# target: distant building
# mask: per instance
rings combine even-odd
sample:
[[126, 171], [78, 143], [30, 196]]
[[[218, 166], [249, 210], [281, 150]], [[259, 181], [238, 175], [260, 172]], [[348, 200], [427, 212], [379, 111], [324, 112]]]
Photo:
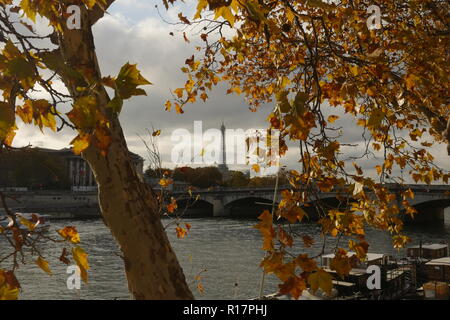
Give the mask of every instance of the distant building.
[[[65, 161], [66, 165], [66, 169], [70, 178], [71, 183], [73, 191], [88, 191], [96, 189], [97, 185], [93, 174], [90, 167], [86, 161], [80, 156], [75, 154], [68, 148], [61, 149], [59, 150], [43, 148], [34, 148], [38, 151], [50, 153], [62, 157]], [[140, 156], [134, 153], [130, 152], [130, 156], [135, 168], [136, 172], [141, 178], [143, 175], [143, 169], [144, 159]]]
[[218, 166], [219, 171], [222, 175], [222, 181], [227, 181], [230, 177], [230, 172], [228, 167], [226, 163], [226, 142], [225, 133], [226, 129], [224, 124], [222, 121], [221, 128], [221, 132], [222, 136], [221, 143], [221, 162]]

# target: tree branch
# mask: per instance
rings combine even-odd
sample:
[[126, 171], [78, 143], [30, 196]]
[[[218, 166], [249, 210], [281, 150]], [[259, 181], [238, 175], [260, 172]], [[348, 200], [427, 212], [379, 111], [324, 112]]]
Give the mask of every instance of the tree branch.
[[107, 0], [106, 3], [106, 5], [104, 7], [100, 6], [97, 4], [89, 11], [89, 21], [91, 26], [93, 26], [97, 21], [103, 17], [106, 12], [107, 9], [112, 5], [115, 0]]

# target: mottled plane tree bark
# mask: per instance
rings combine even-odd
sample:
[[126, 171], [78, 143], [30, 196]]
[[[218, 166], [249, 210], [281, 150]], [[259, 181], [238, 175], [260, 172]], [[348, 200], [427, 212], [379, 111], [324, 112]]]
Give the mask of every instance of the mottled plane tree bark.
[[[12, 79], [14, 85], [3, 83], [2, 89], [6, 98], [2, 105], [2, 129], [0, 139], [5, 146], [11, 145], [15, 129], [15, 113], [19, 114], [25, 122], [33, 122], [56, 129], [56, 119], [78, 131], [78, 135], [73, 142], [75, 152], [81, 154], [91, 167], [97, 181], [99, 202], [103, 220], [111, 231], [121, 250], [129, 289], [135, 299], [192, 299], [193, 296], [161, 222], [156, 194], [138, 176], [131, 161], [119, 118], [120, 109], [124, 100], [134, 95], [146, 94], [138, 85], [150, 84], [140, 74], [134, 65], [126, 64], [117, 78], [103, 78], [98, 64], [92, 30], [93, 25], [104, 15], [105, 11], [114, 1], [110, 0], [88, 1], [32, 1], [22, 1], [19, 8], [13, 7], [12, 12], [18, 12], [21, 8], [32, 21], [36, 15], [47, 18], [55, 31], [48, 37], [56, 48], [48, 50], [34, 46], [33, 37], [46, 38], [33, 34], [28, 36], [17, 30], [7, 10], [12, 1], [1, 1], [2, 42], [6, 44], [2, 57], [4, 63], [2, 73], [3, 80]], [[58, 93], [41, 73], [46, 67], [62, 80], [69, 94]], [[47, 101], [36, 101], [29, 95], [32, 87], [39, 84], [53, 97]], [[79, 9], [81, 26], [73, 28], [65, 22], [71, 17], [69, 5], [76, 5]], [[62, 97], [74, 106], [65, 118], [57, 112], [56, 105]], [[115, 98], [111, 100], [104, 85], [112, 87], [115, 91]], [[19, 97], [25, 100], [24, 106], [16, 106]], [[33, 27], [23, 23], [31, 32]]]

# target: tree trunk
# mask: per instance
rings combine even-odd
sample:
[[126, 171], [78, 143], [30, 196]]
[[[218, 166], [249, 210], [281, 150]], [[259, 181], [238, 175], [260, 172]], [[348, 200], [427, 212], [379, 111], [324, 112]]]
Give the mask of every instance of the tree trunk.
[[111, 145], [107, 157], [100, 155], [94, 147], [90, 147], [83, 155], [93, 169], [99, 188], [99, 202], [103, 217], [105, 222], [118, 242], [122, 251], [129, 288], [136, 299], [192, 299], [193, 297], [186, 283], [183, 272], [172, 249], [160, 219], [156, 202], [153, 193], [149, 187], [140, 181], [131, 162], [120, 125], [117, 120], [112, 131], [114, 141]]
[[[100, 207], [105, 224], [109, 227], [119, 245], [122, 252], [129, 289], [136, 299], [194, 299], [181, 268], [160, 220], [157, 201], [151, 188], [142, 182], [137, 175], [131, 161], [125, 139], [117, 115], [109, 113], [109, 118], [111, 125], [111, 143], [106, 156], [101, 155], [95, 145], [90, 145], [82, 154], [84, 158], [90, 165], [98, 183], [99, 201]], [[72, 68], [76, 70], [89, 70], [90, 76], [97, 81], [101, 78], [87, 9], [82, 8], [82, 26], [80, 30], [71, 30], [65, 29], [58, 39], [59, 45], [59, 51], [64, 61]], [[75, 89], [79, 86], [86, 87], [87, 83], [83, 80], [78, 80], [78, 84], [61, 72], [61, 76], [74, 100], [80, 97], [83, 93]], [[95, 94], [100, 108], [108, 114], [105, 107], [110, 100], [104, 87], [100, 86]]]

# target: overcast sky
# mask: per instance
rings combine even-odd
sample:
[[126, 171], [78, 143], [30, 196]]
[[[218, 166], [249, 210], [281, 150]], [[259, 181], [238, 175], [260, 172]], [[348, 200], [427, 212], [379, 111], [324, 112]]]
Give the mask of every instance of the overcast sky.
[[[157, 13], [156, 3], [166, 21], [177, 22], [177, 14], [182, 10], [188, 18], [193, 16], [193, 5], [178, 5], [166, 12], [160, 0], [119, 0], [110, 8], [109, 13], [94, 26], [95, 43], [103, 76], [117, 74], [121, 66], [127, 62], [137, 63], [143, 75], [154, 85], [146, 86], [147, 96], [134, 97], [125, 103], [120, 117], [130, 150], [147, 159], [145, 147], [138, 135], [145, 137], [147, 129], [160, 129], [159, 145], [165, 166], [173, 167], [170, 155], [174, 145], [171, 141], [172, 132], [176, 129], [183, 128], [193, 132], [194, 121], [202, 120], [204, 130], [211, 128], [219, 128], [222, 120], [231, 129], [267, 128], [265, 120], [272, 109], [273, 105], [262, 106], [257, 112], [251, 112], [242, 97], [234, 95], [226, 95], [226, 85], [215, 88], [206, 103], [200, 102], [185, 106], [185, 114], [164, 111], [164, 102], [171, 97], [170, 90], [182, 86], [186, 80], [185, 75], [180, 70], [186, 58], [196, 53], [195, 46], [202, 42], [194, 40], [200, 35], [192, 36], [190, 45], [184, 41], [179, 27], [167, 24]], [[51, 148], [63, 148], [68, 146], [75, 133], [67, 129], [56, 135], [47, 130], [43, 134], [33, 126], [20, 125], [15, 141], [16, 146], [30, 144]], [[342, 116], [335, 124], [344, 128], [345, 142], [358, 144], [361, 140], [361, 129], [351, 120]], [[298, 148], [293, 145], [281, 163], [291, 168], [298, 167]], [[439, 164], [449, 170], [445, 145], [435, 145], [434, 154]], [[343, 149], [350, 155], [355, 155], [362, 150], [362, 146], [351, 149]], [[375, 164], [374, 159], [363, 162], [363, 168], [373, 168]], [[332, 114], [343, 115], [340, 111], [332, 110]], [[176, 36], [168, 35], [172, 31]], [[240, 166], [235, 168], [244, 169]]]

